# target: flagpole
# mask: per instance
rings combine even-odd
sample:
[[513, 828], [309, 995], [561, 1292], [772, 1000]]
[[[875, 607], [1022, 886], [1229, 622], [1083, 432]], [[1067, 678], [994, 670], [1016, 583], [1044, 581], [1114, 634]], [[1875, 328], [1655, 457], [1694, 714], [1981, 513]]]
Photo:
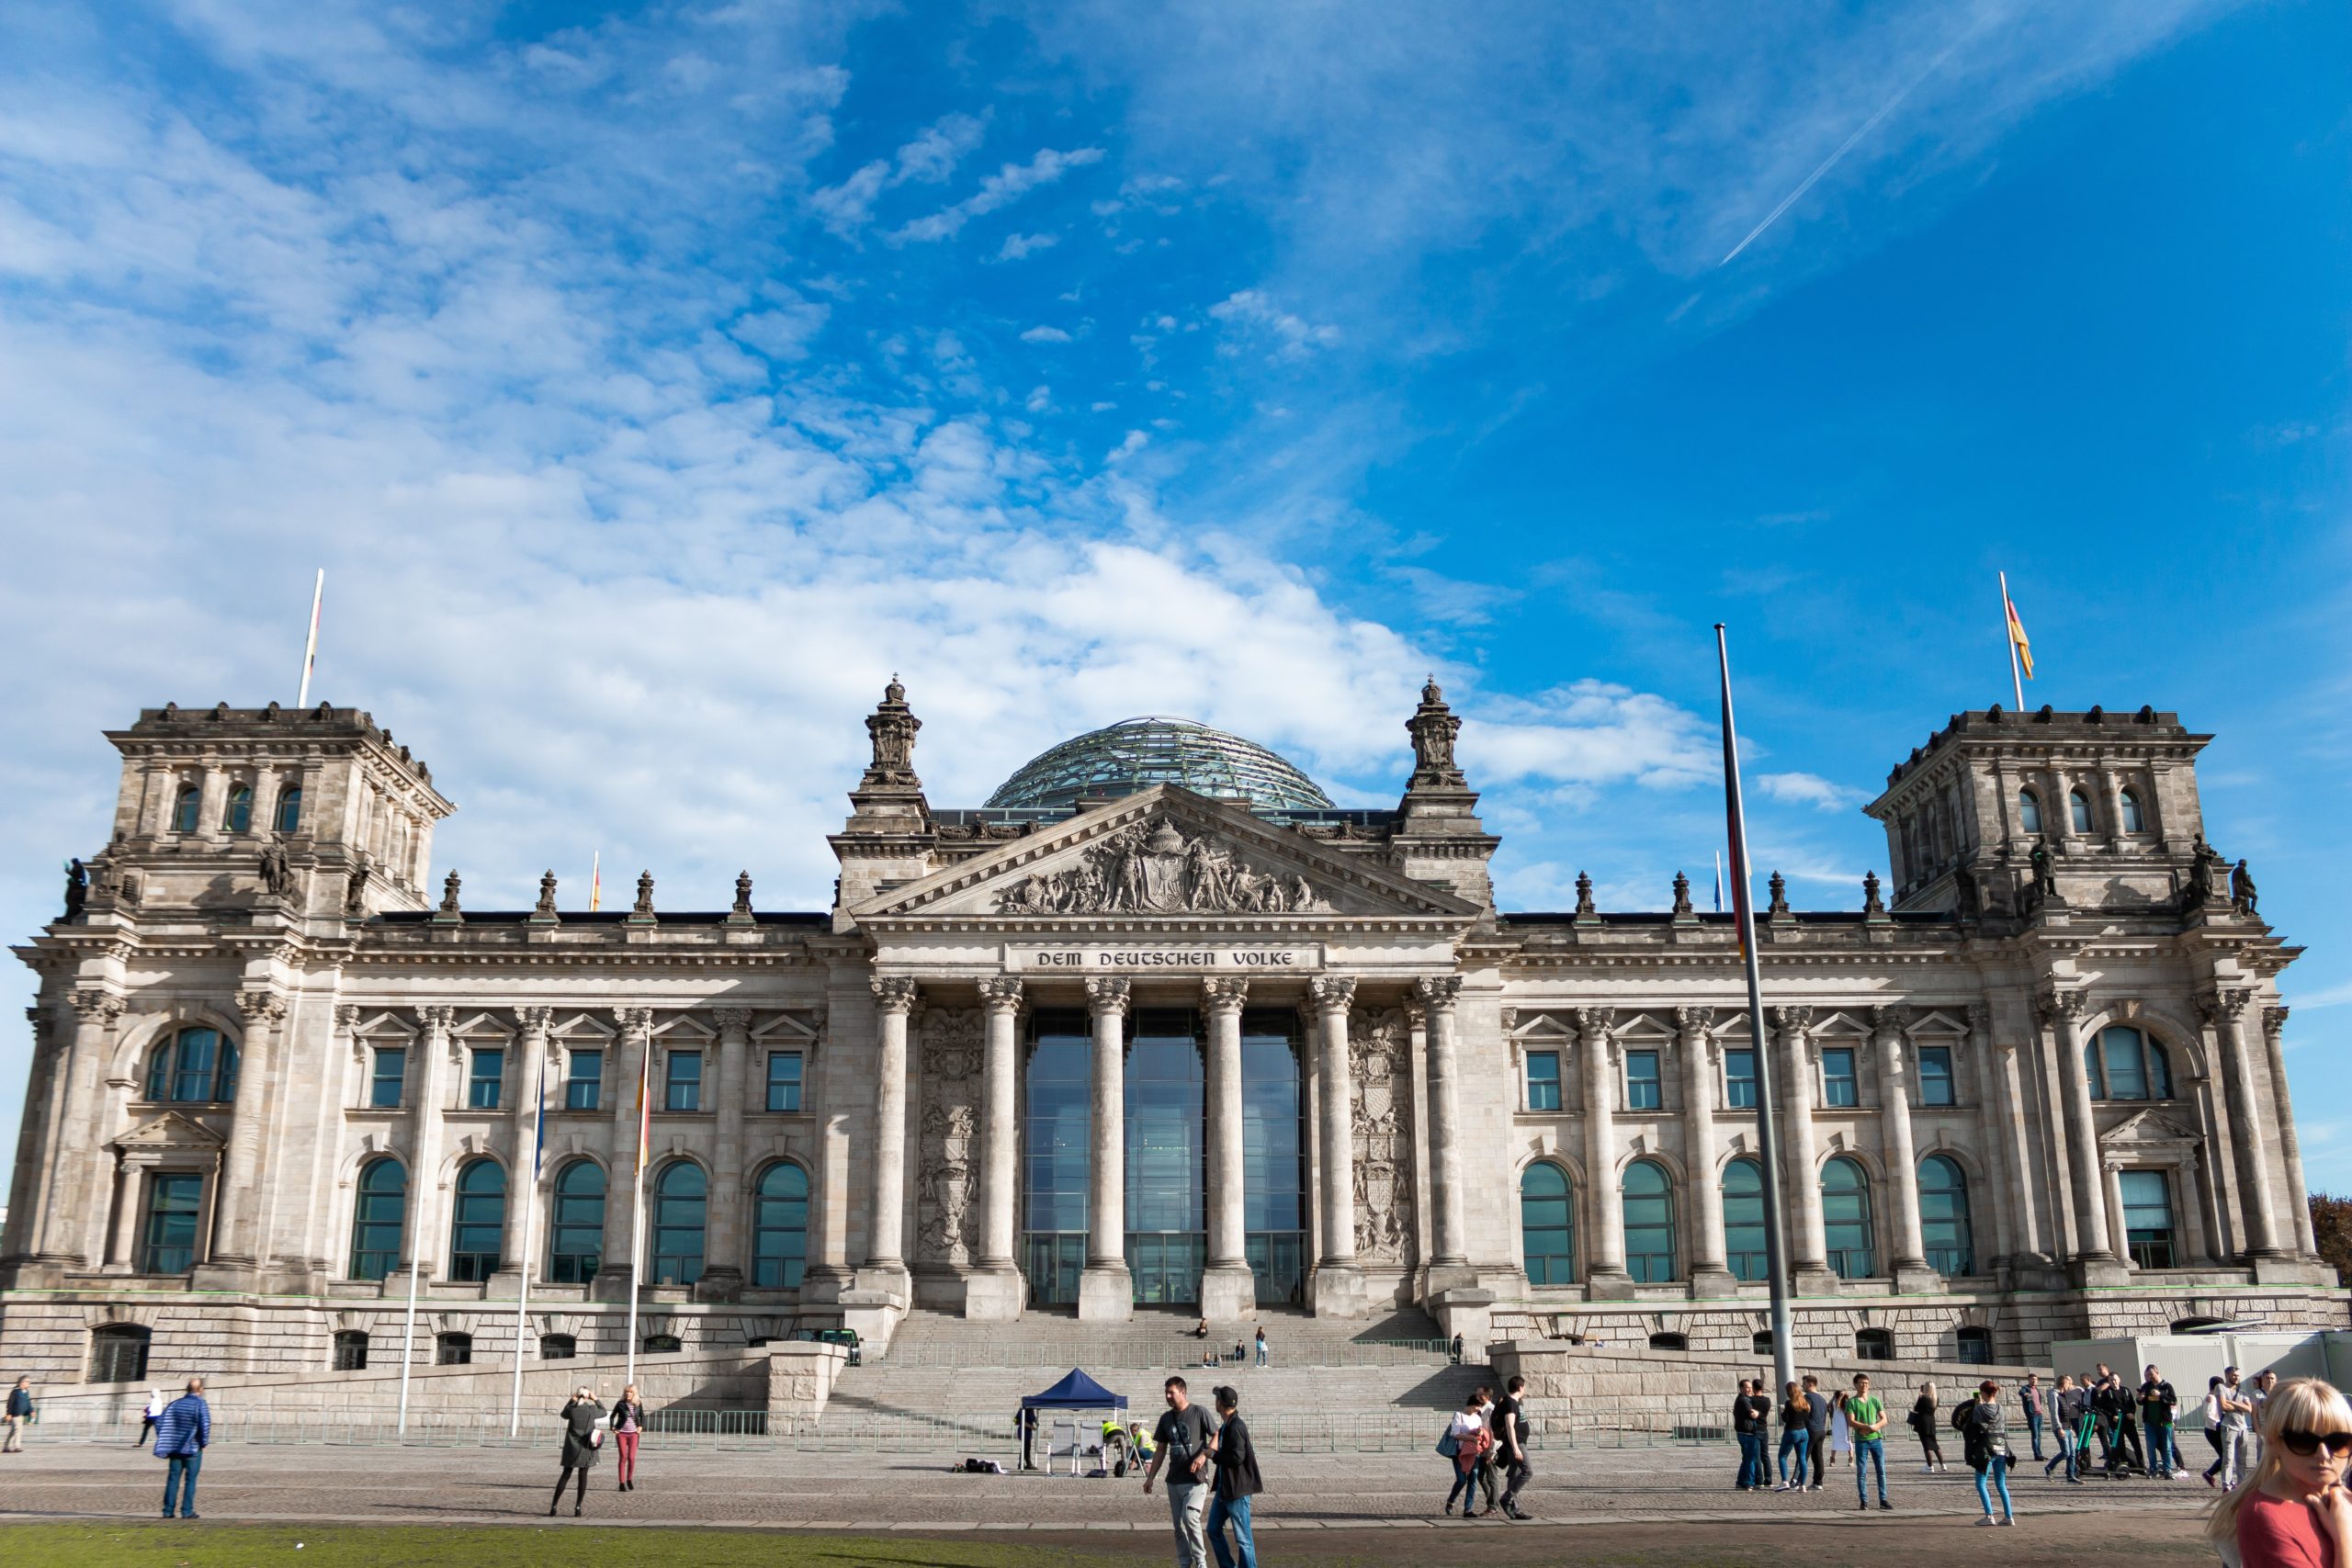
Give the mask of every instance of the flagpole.
[[538, 1191], [538, 1178], [543, 1146], [545, 1114], [545, 1060], [542, 1056], [536, 1092], [537, 1100], [533, 1147], [528, 1177], [521, 1183], [526, 1208], [515, 1329], [515, 1342], [510, 1407], [510, 1438], [519, 1436], [519, 1408], [526, 1347], [528, 1281], [534, 1250], [534, 1225]]
[[641, 1046], [639, 1105], [639, 1139], [634, 1164], [630, 1241], [631, 1249], [625, 1378], [625, 1385], [634, 1382], [634, 1364], [638, 1349], [639, 1284], [643, 1269], [642, 1220], [643, 1216], [643, 1179], [647, 1150], [647, 1132], [650, 1122], [649, 1084], [650, 1080], [650, 1041], [649, 1033]]
[[418, 1281], [421, 1260], [413, 1255], [410, 1285], [407, 1299], [403, 1337], [403, 1359], [401, 1372], [399, 1417], [399, 1436], [404, 1438], [408, 1414]]
[[594, 852], [592, 860], [592, 873], [591, 912], [595, 912], [600, 908], [601, 892], [601, 850]]
[[310, 619], [306, 647], [296, 707], [300, 710], [308, 707], [307, 697], [314, 667], [319, 633], [323, 585], [323, 568], [317, 570], [312, 610]]
[[2008, 653], [2017, 711], [2023, 712], [2025, 705], [2023, 698], [2015, 629], [2012, 618], [2012, 604], [2007, 589], [2005, 570], [1998, 573], [2003, 605], [2002, 614], [2003, 638]]
[[1783, 1390], [1795, 1379], [1788, 1264], [1775, 1122], [1775, 1102], [1760, 987], [1760, 975], [1751, 897], [1749, 867], [1724, 624], [1715, 624], [1721, 680], [1721, 721], [1734, 910], [1748, 997], [1749, 1027], [1755, 1057], [1758, 1155], [1761, 1167], [1770, 1314], [1776, 1389]]

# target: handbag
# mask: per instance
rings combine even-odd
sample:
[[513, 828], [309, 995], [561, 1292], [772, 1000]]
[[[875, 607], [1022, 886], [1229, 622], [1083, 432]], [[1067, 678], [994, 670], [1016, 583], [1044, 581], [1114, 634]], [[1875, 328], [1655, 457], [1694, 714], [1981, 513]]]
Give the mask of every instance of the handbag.
[[1441, 1456], [1452, 1459], [1457, 1457], [1459, 1450], [1459, 1443], [1456, 1436], [1450, 1426], [1435, 1445], [1435, 1450]]
[[605, 1430], [601, 1427], [593, 1429], [588, 1436], [588, 1445], [593, 1450], [598, 1450], [602, 1448], [605, 1434]]

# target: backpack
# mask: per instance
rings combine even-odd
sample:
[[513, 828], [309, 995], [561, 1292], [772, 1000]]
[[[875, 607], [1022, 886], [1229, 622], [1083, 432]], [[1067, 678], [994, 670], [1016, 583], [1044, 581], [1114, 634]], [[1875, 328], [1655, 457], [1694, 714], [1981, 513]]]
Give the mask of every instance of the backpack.
[[1973, 1405], [1973, 1401], [1962, 1401], [1955, 1405], [1950, 1419], [1950, 1425], [1954, 1431], [1965, 1433], [1968, 1429], [1968, 1416]]

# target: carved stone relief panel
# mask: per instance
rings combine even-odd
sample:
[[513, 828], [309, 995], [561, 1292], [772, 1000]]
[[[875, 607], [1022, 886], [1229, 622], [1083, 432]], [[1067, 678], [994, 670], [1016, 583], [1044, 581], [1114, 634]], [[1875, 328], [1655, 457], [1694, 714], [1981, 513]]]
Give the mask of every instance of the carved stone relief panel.
[[1301, 875], [1255, 866], [1235, 850], [1204, 834], [1190, 834], [1163, 816], [1126, 828], [1087, 848], [1073, 867], [1019, 878], [998, 896], [996, 910], [1011, 914], [1080, 914], [1122, 912], [1309, 912], [1329, 910], [1331, 905]]
[[968, 1264], [979, 1241], [978, 1100], [983, 1057], [984, 1024], [978, 1009], [932, 1008], [925, 1012], [922, 1026], [920, 1155], [917, 1193], [917, 1260], [958, 1265]]
[[1406, 1264], [1415, 1254], [1409, 1032], [1405, 1014], [1397, 1009], [1356, 1010], [1349, 1024], [1353, 1104], [1355, 1252], [1359, 1261]]

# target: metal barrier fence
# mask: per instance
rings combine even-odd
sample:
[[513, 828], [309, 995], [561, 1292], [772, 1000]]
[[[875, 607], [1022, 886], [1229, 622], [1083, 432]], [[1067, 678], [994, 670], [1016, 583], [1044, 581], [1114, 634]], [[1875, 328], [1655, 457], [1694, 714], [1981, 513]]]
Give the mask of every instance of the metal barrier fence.
[[[1076, 1366], [1114, 1370], [1190, 1371], [1212, 1365], [1201, 1341], [1190, 1339], [1144, 1341], [1074, 1337], [1051, 1343], [991, 1345], [982, 1352], [967, 1344], [897, 1341], [885, 1354], [866, 1350], [864, 1364], [875, 1367], [943, 1367], [962, 1370], [1065, 1370]], [[1362, 1368], [1452, 1365], [1451, 1342], [1443, 1339], [1395, 1339], [1276, 1345], [1270, 1355], [1270, 1366], [1283, 1368]], [[1254, 1366], [1254, 1351], [1238, 1359], [1224, 1350], [1214, 1363], [1216, 1368], [1237, 1370]]]

